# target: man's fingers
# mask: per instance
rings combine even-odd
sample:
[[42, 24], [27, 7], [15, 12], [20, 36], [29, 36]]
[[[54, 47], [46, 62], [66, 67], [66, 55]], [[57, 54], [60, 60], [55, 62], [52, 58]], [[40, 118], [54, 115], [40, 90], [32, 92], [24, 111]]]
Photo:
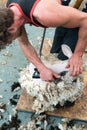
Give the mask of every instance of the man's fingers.
[[82, 73], [82, 67], [78, 66], [71, 66], [70, 69], [70, 75], [72, 76], [76, 76], [81, 73]]
[[67, 66], [65, 67], [70, 69], [69, 70], [71, 76], [76, 76], [80, 74], [81, 72], [82, 74], [82, 62], [77, 63], [76, 61], [77, 64], [73, 64], [73, 62], [69, 62], [71, 61], [69, 59]]
[[52, 77], [59, 78], [60, 78], [60, 75], [55, 73], [54, 72], [54, 76]]

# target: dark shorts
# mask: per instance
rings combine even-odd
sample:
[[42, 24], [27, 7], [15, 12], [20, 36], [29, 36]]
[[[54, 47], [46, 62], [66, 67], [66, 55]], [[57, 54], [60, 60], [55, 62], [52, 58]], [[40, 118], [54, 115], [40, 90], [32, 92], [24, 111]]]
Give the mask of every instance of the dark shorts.
[[78, 32], [79, 28], [72, 28], [72, 29], [61, 27], [57, 27], [55, 31], [54, 38], [51, 50], [49, 51], [52, 53], [58, 53], [58, 58], [62, 60], [66, 60], [67, 58], [63, 53], [61, 49], [61, 45], [64, 44], [68, 45], [71, 49], [72, 51], [73, 52], [74, 52], [78, 38]]

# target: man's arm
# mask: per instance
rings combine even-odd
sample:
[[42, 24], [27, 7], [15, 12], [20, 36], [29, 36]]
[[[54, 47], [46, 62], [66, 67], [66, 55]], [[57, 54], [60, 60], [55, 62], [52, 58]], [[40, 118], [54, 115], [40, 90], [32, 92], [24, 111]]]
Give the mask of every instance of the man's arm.
[[22, 33], [20, 37], [19, 36], [18, 40], [22, 49], [28, 60], [34, 64], [40, 73], [40, 78], [41, 76], [42, 80], [46, 80], [51, 81], [55, 79], [53, 78], [58, 78], [59, 76], [50, 69], [45, 66], [40, 59], [37, 54], [35, 50], [32, 46], [29, 41], [24, 27], [22, 29]]
[[[68, 27], [69, 24], [69, 27], [75, 27], [73, 26], [78, 27], [79, 27], [78, 38], [78, 39], [74, 53], [70, 59], [68, 63], [68, 65], [70, 68], [70, 75], [75, 76], [82, 72], [82, 66], [83, 62], [82, 57], [85, 50], [87, 46], [87, 13], [82, 12], [75, 9], [73, 11], [73, 8], [67, 7], [71, 9], [69, 13], [67, 13], [69, 17], [69, 22], [68, 22], [63, 26]], [[73, 12], [75, 16], [72, 16], [74, 15], [70, 12]], [[71, 18], [70, 16], [71, 13]], [[74, 19], [71, 19], [72, 18]]]

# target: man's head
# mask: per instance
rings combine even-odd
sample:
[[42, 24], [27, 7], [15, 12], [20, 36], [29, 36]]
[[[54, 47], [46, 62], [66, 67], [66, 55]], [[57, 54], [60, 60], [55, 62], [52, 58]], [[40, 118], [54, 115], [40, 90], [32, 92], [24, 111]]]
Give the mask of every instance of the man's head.
[[6, 8], [0, 8], [0, 49], [2, 45], [3, 46], [4, 46], [11, 41], [9, 41], [10, 35], [9, 31], [8, 33], [8, 28], [13, 24], [14, 20], [14, 15], [12, 11], [10, 9]]

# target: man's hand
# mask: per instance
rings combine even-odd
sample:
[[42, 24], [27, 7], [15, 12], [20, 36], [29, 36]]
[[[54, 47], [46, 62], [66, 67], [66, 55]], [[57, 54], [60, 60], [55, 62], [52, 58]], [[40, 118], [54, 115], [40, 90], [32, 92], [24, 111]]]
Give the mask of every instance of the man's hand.
[[55, 79], [60, 77], [60, 76], [50, 69], [46, 67], [44, 69], [40, 71], [40, 76], [42, 80], [47, 81], [54, 81]]
[[70, 68], [70, 74], [71, 76], [75, 76], [81, 73], [82, 73], [82, 66], [83, 60], [82, 62], [82, 57], [80, 56], [76, 53], [74, 53], [70, 59], [66, 67], [67, 68], [71, 67]]

